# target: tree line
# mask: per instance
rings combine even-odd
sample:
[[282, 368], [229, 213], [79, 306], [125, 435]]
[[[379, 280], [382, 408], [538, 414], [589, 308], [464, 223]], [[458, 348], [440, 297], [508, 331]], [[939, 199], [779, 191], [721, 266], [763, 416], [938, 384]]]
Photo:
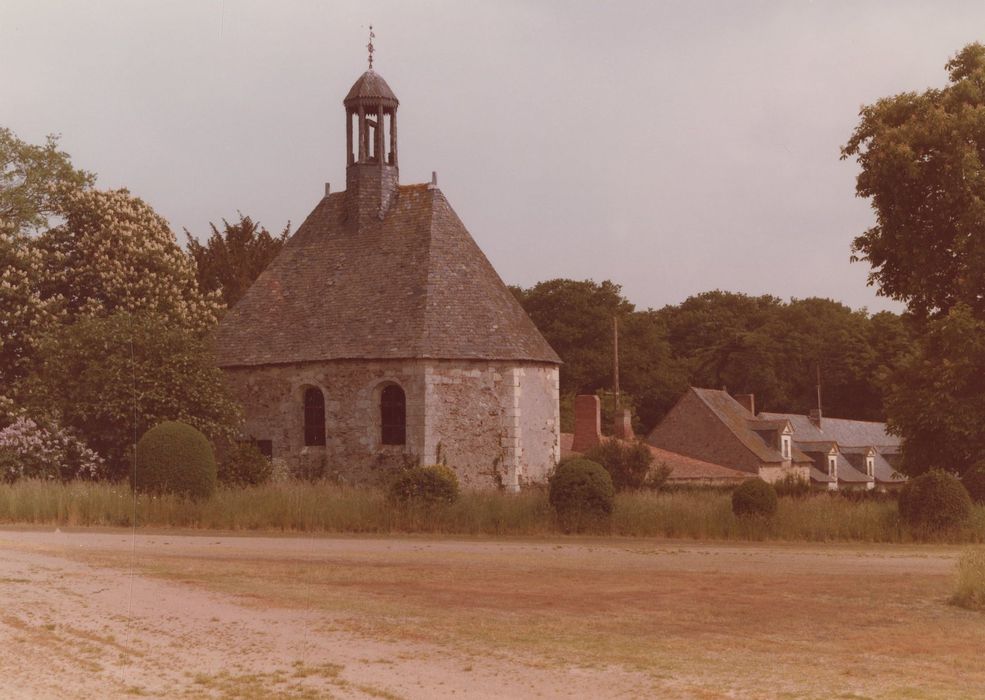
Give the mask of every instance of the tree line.
[[[888, 421], [890, 430], [903, 438], [903, 470], [913, 475], [937, 467], [961, 474], [985, 456], [985, 46], [977, 43], [964, 47], [947, 64], [946, 87], [886, 97], [862, 108], [858, 125], [842, 149], [842, 158], [858, 161], [857, 195], [871, 200], [876, 223], [853, 240], [852, 257], [871, 266], [870, 280], [879, 293], [907, 305], [905, 314], [867, 313], [828, 299], [789, 300], [712, 290], [660, 309], [637, 309], [612, 281], [550, 280], [513, 292], [563, 360], [560, 389], [565, 397], [612, 388], [612, 318], [620, 320], [620, 383], [635, 411], [640, 430], [654, 426], [690, 384], [755, 394], [760, 408], [804, 413], [816, 406], [818, 375], [825, 415]], [[208, 337], [218, 321], [283, 246], [290, 226], [274, 236], [247, 216], [216, 226], [202, 243], [186, 232], [187, 250], [153, 208], [126, 190], [97, 190], [94, 174], [76, 168], [53, 136], [41, 145], [27, 144], [0, 127], [0, 477], [9, 477], [26, 462], [10, 459], [11, 450], [62, 457], [35, 461], [37, 470], [59, 461], [58, 475], [124, 475], [132, 458], [132, 437], [162, 420], [184, 420], [217, 442], [237, 437], [240, 417], [209, 354]], [[101, 455], [97, 466], [89, 446]]]
[[907, 318], [888, 312], [869, 314], [829, 299], [813, 298], [785, 301], [771, 295], [755, 296], [715, 290], [690, 297], [679, 304], [638, 311], [616, 283], [557, 279], [536, 284], [528, 289], [513, 287], [514, 294], [564, 361], [560, 371], [561, 392], [565, 395], [611, 391], [613, 382], [613, 318], [618, 319], [620, 388], [636, 415], [636, 429], [649, 431], [666, 413], [689, 386], [727, 389], [732, 393], [753, 393], [760, 408], [773, 411], [806, 413], [818, 404], [817, 384], [820, 377], [822, 407], [826, 415], [884, 421], [885, 380], [913, 344], [913, 330]]

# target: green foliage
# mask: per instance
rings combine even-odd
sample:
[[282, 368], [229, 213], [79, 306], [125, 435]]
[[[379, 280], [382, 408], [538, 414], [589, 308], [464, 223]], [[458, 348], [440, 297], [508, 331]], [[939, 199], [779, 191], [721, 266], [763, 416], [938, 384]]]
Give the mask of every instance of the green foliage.
[[842, 150], [842, 158], [856, 158], [861, 168], [856, 185], [856, 195], [871, 199], [877, 223], [855, 239], [852, 249], [856, 258], [871, 264], [870, 282], [878, 284], [880, 294], [902, 301], [919, 317], [939, 315], [964, 302], [980, 318], [985, 312], [985, 240], [982, 236], [985, 219], [985, 127], [981, 114], [985, 108], [985, 46], [975, 43], [964, 47], [947, 65], [949, 85], [920, 93], [908, 92], [885, 98], [862, 108], [860, 122]]
[[946, 530], [964, 524], [968, 519], [972, 511], [972, 503], [968, 492], [956, 477], [941, 470], [932, 470], [908, 481], [900, 491], [898, 502], [899, 513], [904, 523], [912, 527], [932, 531]]
[[417, 505], [429, 507], [453, 503], [459, 497], [459, 486], [457, 477], [451, 469], [443, 465], [412, 467], [401, 471], [391, 483], [388, 492], [389, 499], [395, 503], [406, 505]]
[[576, 458], [561, 461], [549, 478], [549, 502], [556, 512], [560, 526], [564, 532], [576, 532], [603, 527], [607, 524], [613, 511], [614, 491], [612, 480], [609, 474], [599, 463], [583, 458]]
[[942, 317], [928, 322], [922, 336], [912, 351], [889, 376], [889, 389], [886, 405], [890, 430], [903, 438], [903, 459], [899, 470], [913, 477], [931, 469], [946, 469], [962, 474], [985, 453], [985, 320], [975, 318], [969, 307], [959, 304]]
[[290, 222], [276, 238], [257, 222], [239, 213], [239, 222], [231, 224], [223, 218], [223, 231], [210, 222], [212, 232], [203, 245], [185, 229], [188, 252], [195, 264], [199, 288], [206, 292], [219, 291], [227, 308], [231, 308], [243, 295], [253, 282], [282, 249], [290, 234]]
[[883, 419], [881, 377], [908, 349], [910, 331], [896, 315], [885, 312], [870, 317], [863, 311], [855, 311], [835, 301], [813, 298], [783, 302], [772, 296], [751, 297], [746, 295], [715, 291], [689, 298], [679, 305], [666, 307], [659, 312], [667, 324], [669, 340], [676, 356], [688, 366], [689, 383], [698, 387], [728, 387], [731, 392], [755, 394], [758, 406], [766, 410], [805, 413], [816, 406], [816, 374], [820, 367], [825, 397], [825, 411], [832, 415], [874, 420]]
[[[637, 489], [649, 486], [648, 478], [650, 474], [653, 455], [642, 441], [631, 442], [614, 439], [604, 439], [584, 455], [586, 459], [602, 465], [611, 477], [613, 486], [616, 490]], [[665, 474], [661, 482], [667, 478]]]
[[272, 474], [272, 462], [259, 451], [254, 444], [247, 442], [237, 442], [225, 449], [218, 463], [218, 480], [220, 484], [235, 486], [251, 486], [263, 484], [269, 480]]
[[978, 548], [963, 552], [958, 564], [957, 586], [950, 602], [955, 605], [974, 610], [985, 610], [985, 549]]
[[595, 393], [597, 389], [611, 388], [613, 361], [613, 317], [619, 318], [621, 389], [634, 400], [636, 413], [646, 429], [655, 424], [688, 386], [682, 366], [673, 358], [662, 321], [654, 311], [637, 311], [622, 295], [620, 286], [610, 281], [597, 282], [555, 279], [539, 283], [528, 289], [513, 288], [514, 293], [528, 314], [564, 362], [560, 370], [561, 394]]
[[61, 213], [66, 196], [72, 192], [92, 185], [95, 179], [93, 174], [73, 168], [68, 154], [58, 149], [58, 136], [48, 135], [44, 146], [36, 146], [20, 141], [10, 129], [0, 128], [0, 233], [25, 233], [42, 229], [47, 225], [49, 217]]
[[62, 425], [72, 429], [92, 448], [107, 460], [110, 478], [121, 478], [129, 474], [134, 436], [165, 420], [180, 420], [196, 427], [216, 442], [235, 439], [241, 419], [238, 406], [229, 396], [220, 370], [216, 367], [205, 341], [161, 316], [145, 314], [115, 314], [105, 318], [86, 318], [48, 334], [40, 345], [38, 372], [27, 382], [25, 394], [35, 415], [51, 414]]
[[770, 518], [776, 513], [778, 505], [777, 493], [773, 486], [760, 478], [746, 480], [733, 491], [731, 499], [732, 511], [737, 517], [753, 517]]
[[811, 492], [811, 484], [808, 480], [794, 474], [788, 474], [773, 483], [773, 487], [776, 492], [777, 496], [782, 497], [802, 498], [808, 496]]
[[985, 504], [985, 460], [981, 460], [970, 467], [961, 477], [961, 481], [967, 490], [974, 503]]
[[[825, 397], [825, 411], [831, 415], [883, 421], [883, 379], [910, 350], [915, 328], [899, 316], [885, 311], [872, 316], [830, 300], [814, 298], [784, 302], [777, 298], [715, 291], [693, 296], [678, 305], [640, 312], [621, 296], [619, 286], [609, 282], [550, 280], [526, 290], [513, 289], [519, 300], [565, 363], [561, 368], [562, 424], [571, 430], [571, 396], [611, 388], [612, 360], [612, 315], [620, 317], [620, 383], [645, 431], [653, 427], [689, 385], [708, 387], [728, 386], [732, 392], [756, 394], [758, 406], [768, 410], [805, 413], [816, 406], [816, 374], [820, 367]], [[611, 406], [603, 397], [603, 412]]]
[[138, 491], [149, 493], [170, 493], [198, 498], [207, 498], [215, 492], [217, 483], [217, 467], [211, 444], [203, 434], [191, 426], [177, 421], [165, 421], [147, 431], [136, 445], [136, 474], [131, 473], [131, 485]]

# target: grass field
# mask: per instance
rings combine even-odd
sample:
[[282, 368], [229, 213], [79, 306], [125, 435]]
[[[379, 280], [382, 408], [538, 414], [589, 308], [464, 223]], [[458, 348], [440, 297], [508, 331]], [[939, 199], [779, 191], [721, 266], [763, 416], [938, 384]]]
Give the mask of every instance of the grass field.
[[[393, 507], [378, 490], [339, 487], [329, 483], [277, 483], [251, 488], [222, 488], [209, 500], [193, 501], [172, 496], [139, 496], [136, 505], [126, 484], [24, 481], [0, 485], [0, 523], [70, 526], [131, 526], [135, 507], [137, 526], [231, 530], [375, 534], [410, 533], [504, 536], [543, 536], [561, 534], [543, 491], [529, 491], [516, 495], [494, 492], [467, 492], [454, 504], [431, 511]], [[737, 519], [731, 512], [729, 493], [717, 491], [622, 493], [618, 495], [610, 529], [600, 534], [639, 537], [662, 537], [733, 541], [881, 542], [902, 543], [927, 540], [927, 534], [914, 534], [900, 524], [894, 500], [853, 500], [821, 494], [802, 499], [781, 498], [778, 514], [770, 521]], [[978, 506], [965, 528], [929, 538], [936, 541], [960, 543], [985, 542], [985, 507]]]
[[[87, 676], [96, 690], [116, 687], [129, 566], [135, 565], [137, 602], [129, 679], [144, 694], [156, 695], [154, 680], [178, 668], [166, 695], [197, 697], [453, 697], [880, 698], [978, 698], [985, 694], [985, 671], [979, 656], [985, 642], [985, 615], [949, 605], [962, 548], [942, 545], [702, 544], [621, 538], [498, 540], [416, 537], [364, 538], [188, 536], [168, 533], [139, 535], [132, 557], [129, 534], [0, 532], [0, 592], [6, 602], [0, 630], [19, 629], [0, 657], [9, 678], [17, 678], [20, 665], [36, 663], [38, 644], [71, 646], [73, 638], [108, 651], [82, 655], [94, 668]], [[101, 591], [75, 601], [73, 590]], [[304, 639], [306, 653], [284, 642]]]

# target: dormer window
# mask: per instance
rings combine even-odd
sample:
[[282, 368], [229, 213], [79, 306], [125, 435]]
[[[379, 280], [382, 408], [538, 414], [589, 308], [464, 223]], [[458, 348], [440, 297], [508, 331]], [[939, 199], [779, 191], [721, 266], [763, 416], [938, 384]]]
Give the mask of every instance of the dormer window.
[[784, 459], [791, 459], [792, 455], [791, 444], [791, 437], [788, 435], [781, 435], [781, 454]]
[[833, 478], [836, 478], [837, 474], [837, 459], [835, 455], [828, 455], [828, 475]]
[[870, 455], [865, 458], [866, 473], [870, 478], [874, 477], [874, 457]]

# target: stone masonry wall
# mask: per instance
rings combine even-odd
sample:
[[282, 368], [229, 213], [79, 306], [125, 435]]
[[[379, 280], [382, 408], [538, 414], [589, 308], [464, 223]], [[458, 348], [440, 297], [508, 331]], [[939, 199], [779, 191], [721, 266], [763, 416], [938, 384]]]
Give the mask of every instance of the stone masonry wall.
[[501, 487], [514, 490], [524, 483], [544, 481], [559, 455], [557, 367], [550, 365], [515, 365], [510, 363], [475, 361], [432, 361], [426, 371], [426, 398], [425, 461], [442, 462], [455, 469], [464, 487], [478, 488]]
[[[245, 411], [245, 437], [272, 441], [274, 460], [290, 472], [317, 472], [350, 483], [383, 483], [395, 469], [410, 464], [445, 463], [456, 471], [464, 488], [513, 487], [523, 483], [542, 481], [559, 456], [558, 373], [556, 366], [478, 361], [392, 360], [388, 361], [341, 361], [224, 370], [227, 382]], [[379, 395], [385, 385], [392, 382], [401, 385], [407, 398], [407, 445], [401, 446], [380, 445]], [[322, 447], [303, 446], [303, 393], [308, 386], [320, 388], [325, 398], [326, 445]]]

